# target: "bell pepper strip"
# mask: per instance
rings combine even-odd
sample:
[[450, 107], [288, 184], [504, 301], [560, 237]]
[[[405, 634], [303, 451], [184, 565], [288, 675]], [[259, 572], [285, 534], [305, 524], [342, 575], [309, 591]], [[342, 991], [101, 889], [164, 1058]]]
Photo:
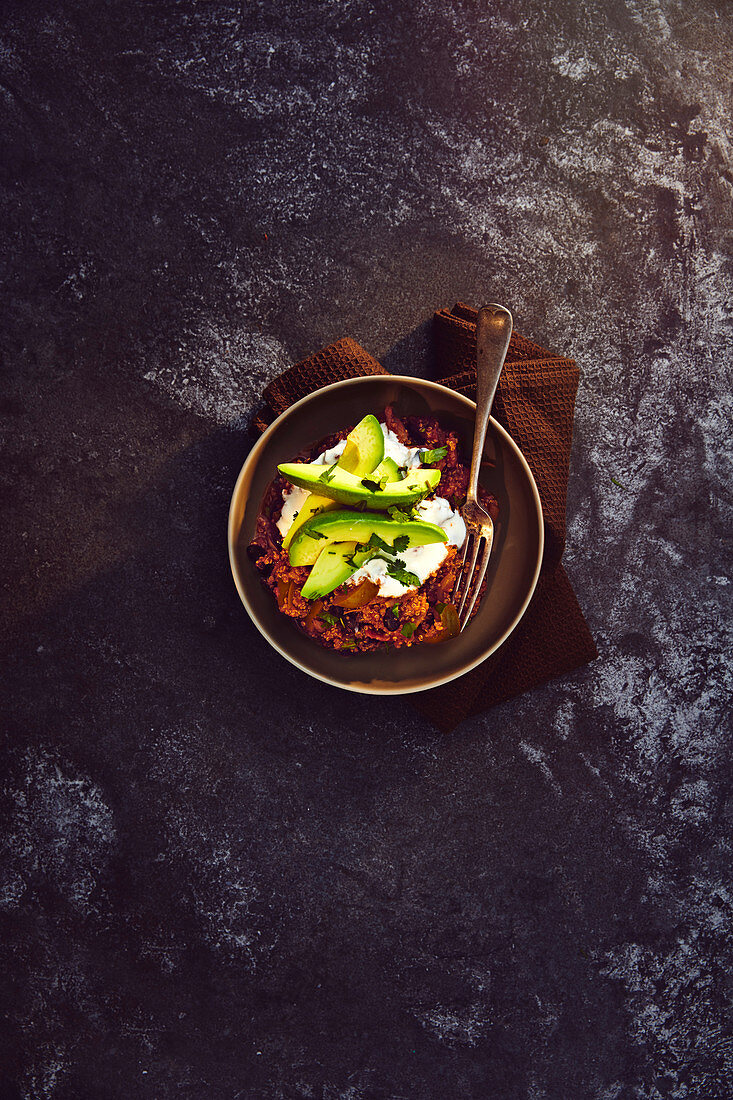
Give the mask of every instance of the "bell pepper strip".
[[333, 604], [341, 607], [345, 610], [354, 610], [366, 607], [379, 594], [379, 586], [368, 578], [364, 578], [357, 584], [351, 587], [348, 591], [340, 593], [333, 598]]

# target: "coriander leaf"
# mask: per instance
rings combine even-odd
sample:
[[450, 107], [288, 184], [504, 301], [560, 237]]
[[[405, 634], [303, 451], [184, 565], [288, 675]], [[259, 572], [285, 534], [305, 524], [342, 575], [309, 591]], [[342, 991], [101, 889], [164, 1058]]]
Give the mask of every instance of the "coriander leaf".
[[627, 486], [622, 483], [616, 479], [616, 478], [611, 475], [610, 474], [610, 478], [613, 483], [617, 486], [625, 490], [627, 489]]
[[402, 522], [406, 522], [410, 520], [414, 517], [414, 508], [408, 511], [395, 506], [388, 508], [388, 513], [392, 519]]
[[361, 479], [361, 484], [365, 486], [370, 492], [379, 492], [381, 487], [379, 482], [373, 481], [366, 478]]
[[389, 610], [393, 616], [397, 619], [399, 618], [399, 605], [393, 605]]
[[335, 625], [338, 619], [333, 615], [327, 612], [320, 612], [319, 618], [328, 625], [331, 626]]
[[319, 540], [325, 539], [327, 536], [317, 531], [312, 530], [307, 532], [308, 537]]
[[318, 480], [327, 484], [333, 480], [334, 476], [333, 471], [338, 464], [338, 460], [334, 463], [320, 475]]
[[391, 577], [407, 587], [412, 585], [416, 586], [420, 586], [420, 580], [418, 576], [406, 569], [404, 561], [397, 559], [395, 562], [388, 563], [386, 573]]
[[431, 464], [440, 461], [446, 457], [449, 449], [445, 446], [441, 446], [437, 448], [418, 452], [421, 463], [426, 464]]
[[400, 632], [407, 638], [411, 638], [417, 628], [417, 624], [410, 622], [406, 623], [400, 628]]
[[408, 548], [410, 539], [409, 540], [409, 535], [400, 535], [394, 541], [393, 546], [393, 550], [396, 554], [404, 551]]
[[364, 549], [380, 549], [390, 553], [392, 552], [392, 548], [375, 533], [372, 533], [368, 541], [364, 546]]

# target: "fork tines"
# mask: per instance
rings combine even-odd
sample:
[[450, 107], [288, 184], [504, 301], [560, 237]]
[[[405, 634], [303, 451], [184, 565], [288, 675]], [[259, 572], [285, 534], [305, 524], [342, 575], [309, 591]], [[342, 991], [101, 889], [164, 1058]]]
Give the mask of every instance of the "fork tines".
[[464, 546], [464, 554], [457, 574], [453, 592], [453, 602], [457, 609], [461, 628], [462, 630], [470, 618], [480, 592], [488, 566], [493, 542], [493, 528], [485, 528], [476, 532], [468, 531]]

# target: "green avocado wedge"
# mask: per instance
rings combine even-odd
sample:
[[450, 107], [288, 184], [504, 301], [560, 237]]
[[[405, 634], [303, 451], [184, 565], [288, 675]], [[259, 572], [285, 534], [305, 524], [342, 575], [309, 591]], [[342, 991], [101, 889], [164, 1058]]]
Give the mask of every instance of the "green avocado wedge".
[[391, 548], [397, 539], [407, 536], [408, 541], [404, 548], [448, 541], [443, 528], [423, 520], [395, 520], [388, 517], [348, 511], [323, 512], [309, 520], [301, 527], [289, 547], [289, 562], [293, 567], [312, 566], [331, 542], [350, 542], [366, 544], [374, 534]]
[[[380, 470], [390, 461], [399, 477], [397, 465], [390, 458], [382, 461], [384, 453], [384, 436], [378, 420], [374, 415], [368, 413], [347, 436], [345, 448], [337, 462], [337, 467], [360, 477], [370, 474], [377, 466]], [[283, 548], [288, 549], [299, 528], [311, 517], [321, 511], [335, 509], [338, 505], [334, 500], [315, 490], [304, 502], [283, 540]], [[386, 472], [392, 475], [391, 467]]]
[[346, 582], [353, 573], [373, 554], [373, 550], [356, 551], [357, 542], [352, 541], [347, 542], [321, 543], [324, 548], [319, 554], [301, 591], [301, 595], [306, 599], [315, 599], [327, 595]]
[[385, 484], [392, 483], [402, 480], [403, 476], [395, 460], [386, 456], [370, 475], [369, 479], [380, 483], [383, 479]]
[[385, 511], [392, 506], [412, 504], [433, 491], [440, 480], [441, 472], [432, 468], [410, 470], [404, 479], [386, 484], [381, 490], [378, 483], [367, 477], [361, 478], [335, 466], [330, 468], [314, 463], [285, 463], [278, 466], [278, 470], [285, 479], [293, 484], [337, 501], [342, 505], [360, 506], [372, 511]]
[[374, 415], [368, 414], [354, 427], [347, 437], [346, 445], [338, 461], [338, 468], [359, 476], [366, 476], [382, 462], [384, 455], [384, 436], [378, 420]]

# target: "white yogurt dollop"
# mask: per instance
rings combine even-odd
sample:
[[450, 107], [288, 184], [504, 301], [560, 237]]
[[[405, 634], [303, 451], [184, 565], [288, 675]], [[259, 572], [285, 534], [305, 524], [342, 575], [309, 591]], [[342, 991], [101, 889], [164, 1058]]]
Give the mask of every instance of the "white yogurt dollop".
[[[410, 548], [399, 554], [399, 559], [404, 561], [406, 570], [415, 574], [419, 579], [419, 585], [405, 585], [387, 574], [388, 562], [378, 558], [372, 559], [353, 574], [348, 583], [356, 584], [367, 577], [380, 587], [380, 596], [385, 598], [401, 596], [423, 584], [443, 563], [450, 545], [461, 547], [466, 539], [465, 524], [459, 513], [453, 510], [445, 498], [435, 497], [417, 504], [417, 511], [422, 519], [444, 528], [448, 542]], [[419, 453], [422, 448], [405, 447], [383, 422], [381, 426], [385, 439], [384, 457], [390, 457], [401, 467], [413, 468], [421, 465]], [[306, 499], [310, 495], [309, 491], [298, 487], [291, 487], [282, 492], [283, 502], [282, 514], [275, 525], [284, 539]], [[336, 462], [345, 448], [346, 440], [342, 440], [312, 461], [328, 466]]]
[[380, 423], [385, 439], [384, 457], [393, 459], [401, 467], [413, 468], [421, 466], [419, 452], [426, 448], [411, 448], [402, 444], [395, 433], [388, 429], [385, 423]]
[[447, 535], [447, 543], [437, 543], [410, 548], [399, 554], [399, 559], [405, 563], [405, 569], [418, 577], [420, 585], [405, 585], [387, 574], [388, 563], [382, 559], [376, 558], [366, 563], [350, 577], [348, 584], [355, 584], [367, 578], [379, 586], [379, 595], [384, 598], [398, 597], [422, 585], [442, 564], [451, 545], [461, 548], [466, 538], [465, 524], [459, 513], [453, 510], [445, 498], [435, 497], [417, 504], [417, 510], [421, 518], [443, 528]]
[[[422, 448], [410, 448], [402, 444], [395, 433], [388, 429], [386, 423], [382, 422], [380, 426], [384, 436], [384, 458], [388, 457], [394, 460], [398, 466], [411, 468], [420, 466], [419, 452]], [[337, 461], [345, 449], [346, 439], [340, 441], [333, 447], [324, 452], [312, 461], [316, 463], [330, 465]]]
[[293, 486], [287, 491], [283, 490], [283, 506], [281, 514], [276, 523], [276, 525], [283, 539], [292, 525], [300, 509], [307, 498], [311, 493], [307, 490]]
[[326, 465], [331, 465], [336, 462], [343, 452], [346, 445], [346, 439], [340, 441], [333, 447], [325, 451], [313, 460], [314, 463]]

